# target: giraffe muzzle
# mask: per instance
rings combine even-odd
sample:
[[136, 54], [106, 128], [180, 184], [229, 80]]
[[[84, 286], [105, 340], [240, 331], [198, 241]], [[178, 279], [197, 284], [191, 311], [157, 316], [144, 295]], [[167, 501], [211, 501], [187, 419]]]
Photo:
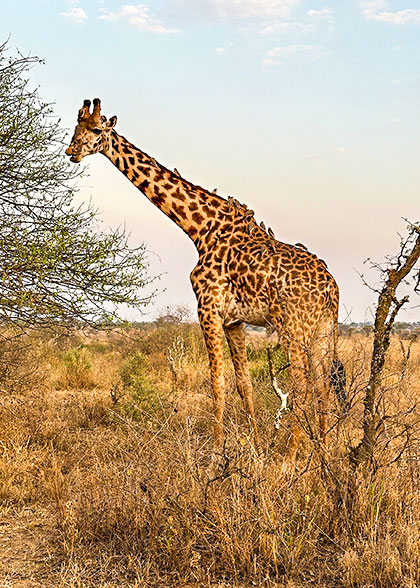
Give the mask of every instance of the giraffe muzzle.
[[69, 156], [70, 156], [70, 161], [74, 163], [78, 163], [81, 161], [82, 157], [79, 153], [79, 155], [75, 154], [72, 146], [70, 146], [65, 150], [65, 154]]

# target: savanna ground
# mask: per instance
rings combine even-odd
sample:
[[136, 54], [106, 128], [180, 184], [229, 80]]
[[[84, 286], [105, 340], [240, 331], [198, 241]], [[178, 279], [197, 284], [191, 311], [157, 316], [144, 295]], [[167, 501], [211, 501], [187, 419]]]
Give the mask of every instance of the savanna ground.
[[[318, 444], [315, 423], [316, 403], [302, 400], [280, 422], [279, 431], [273, 426], [279, 402], [272, 392], [265, 350], [268, 341], [260, 334], [248, 334], [248, 350], [263, 448], [257, 455], [247, 420], [236, 392], [229, 354], [226, 349], [227, 382], [226, 445], [215, 458], [212, 448], [211, 393], [206, 354], [198, 325], [164, 321], [118, 332], [82, 334], [64, 337], [58, 333], [34, 337], [26, 346], [3, 343], [0, 379], [0, 587], [21, 588], [187, 586], [249, 587], [254, 586], [412, 588], [420, 585], [420, 405], [420, 340], [394, 334], [383, 380], [383, 394], [379, 402], [378, 445], [369, 471], [352, 471], [347, 454], [360, 438], [364, 391], [369, 373], [371, 333], [341, 334], [340, 355], [347, 369], [350, 409], [343, 412], [332, 397], [330, 441], [327, 451]], [[290, 418], [299, 418], [305, 432], [295, 470], [281, 468]], [[287, 373], [282, 371], [283, 385], [287, 389]]]

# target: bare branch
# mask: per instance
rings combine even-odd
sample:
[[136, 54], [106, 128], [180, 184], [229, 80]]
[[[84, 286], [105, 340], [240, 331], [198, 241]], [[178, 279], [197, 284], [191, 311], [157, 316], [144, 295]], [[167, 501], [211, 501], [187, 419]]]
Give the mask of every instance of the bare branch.
[[390, 341], [390, 335], [396, 316], [403, 305], [409, 301], [408, 295], [399, 300], [396, 295], [396, 291], [401, 282], [407, 277], [414, 268], [420, 257], [420, 230], [418, 225], [410, 223], [408, 237], [400, 241], [400, 252], [393, 258], [388, 258], [388, 266], [379, 268], [385, 281], [379, 295], [374, 324], [374, 338], [369, 381], [366, 388], [364, 403], [363, 437], [360, 443], [351, 450], [350, 457], [351, 461], [355, 467], [372, 459], [376, 441], [378, 418], [377, 413], [376, 398], [381, 386], [383, 368]]

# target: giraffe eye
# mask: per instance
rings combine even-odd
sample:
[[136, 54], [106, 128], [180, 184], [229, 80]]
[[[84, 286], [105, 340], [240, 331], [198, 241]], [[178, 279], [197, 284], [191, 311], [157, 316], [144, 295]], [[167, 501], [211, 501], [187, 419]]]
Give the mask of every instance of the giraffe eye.
[[102, 133], [102, 129], [96, 128], [94, 130], [93, 128], [93, 133], [97, 135], [100, 135]]

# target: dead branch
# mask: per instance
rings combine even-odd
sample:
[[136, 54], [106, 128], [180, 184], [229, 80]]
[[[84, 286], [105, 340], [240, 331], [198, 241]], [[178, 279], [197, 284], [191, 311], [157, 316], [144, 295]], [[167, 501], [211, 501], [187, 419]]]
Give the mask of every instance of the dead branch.
[[[359, 444], [350, 451], [350, 460], [354, 467], [372, 461], [376, 441], [377, 429], [377, 420], [376, 399], [381, 386], [382, 372], [390, 342], [390, 336], [393, 324], [398, 313], [402, 306], [408, 302], [408, 296], [398, 300], [396, 293], [398, 287], [414, 268], [420, 257], [420, 226], [410, 224], [409, 229], [409, 234], [406, 240], [401, 242], [399, 254], [393, 259], [388, 259], [388, 267], [380, 269], [385, 277], [385, 282], [380, 292], [375, 316], [374, 329], [374, 338], [369, 379], [364, 400], [363, 437]], [[414, 291], [418, 291], [420, 268], [414, 277], [415, 283]]]

